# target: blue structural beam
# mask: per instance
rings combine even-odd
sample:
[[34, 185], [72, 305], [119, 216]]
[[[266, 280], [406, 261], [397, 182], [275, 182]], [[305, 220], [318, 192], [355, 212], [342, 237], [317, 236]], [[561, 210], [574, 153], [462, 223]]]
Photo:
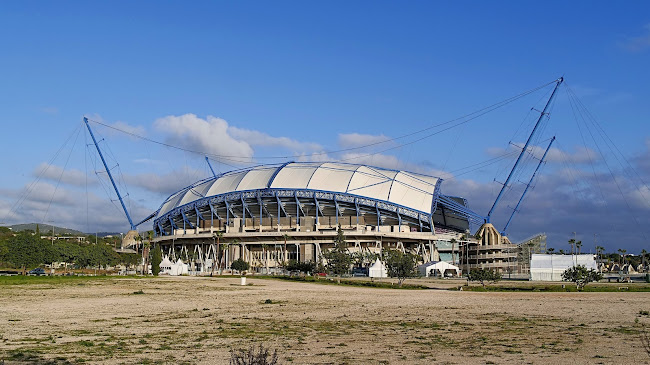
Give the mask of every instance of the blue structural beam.
[[553, 137], [550, 142], [547, 148], [539, 162], [527, 185], [511, 215], [508, 221], [504, 227], [502, 234], [505, 235], [506, 231], [519, 207], [522, 202], [536, 175], [541, 166], [545, 159], [556, 137]]
[[490, 222], [490, 218], [501, 198], [512, 177], [520, 162], [523, 156], [526, 152], [535, 133], [541, 121], [546, 114], [547, 116], [547, 110], [557, 91], [559, 87], [563, 81], [562, 77], [556, 81], [556, 85], [551, 95], [539, 117], [521, 152], [518, 157], [514, 165], [500, 191], [492, 207], [488, 213], [485, 222], [488, 223]]
[[84, 121], [95, 145], [99, 155], [108, 175], [113, 186], [116, 192], [122, 207], [125, 213], [131, 228], [131, 230], [135, 230], [136, 226], [134, 225], [132, 220], [125, 205], [121, 195], [118, 189], [101, 151], [99, 147], [95, 137], [89, 125], [87, 117], [83, 117]]
[[207, 156], [205, 156], [205, 159], [211, 171], [212, 172], [214, 177], [216, 178], [217, 176]]

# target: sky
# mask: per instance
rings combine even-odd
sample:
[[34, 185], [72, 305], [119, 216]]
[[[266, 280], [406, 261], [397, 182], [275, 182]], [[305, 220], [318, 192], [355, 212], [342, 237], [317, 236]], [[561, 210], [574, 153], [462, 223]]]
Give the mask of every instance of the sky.
[[[444, 178], [442, 193], [465, 197], [471, 209], [486, 216], [559, 77], [565, 78], [492, 218], [496, 227], [502, 230], [552, 136], [557, 138], [506, 233], [515, 243], [540, 232], [548, 234], [548, 247], [569, 250], [568, 238], [583, 240], [583, 251], [627, 249], [628, 254], [650, 249], [650, 113], [650, 3], [644, 1], [612, 2], [592, 1], [502, 2], [456, 1], [329, 1], [221, 2], [137, 1], [86, 2], [0, 1], [0, 121], [3, 131], [0, 143], [0, 225], [34, 222], [89, 231], [125, 232], [129, 227], [81, 119], [87, 116], [136, 223], [152, 213], [173, 192], [211, 174], [203, 156], [210, 154], [215, 171], [222, 172], [259, 164], [292, 161], [344, 161], [412, 171]], [[496, 104], [498, 108], [479, 115], [471, 114]]]

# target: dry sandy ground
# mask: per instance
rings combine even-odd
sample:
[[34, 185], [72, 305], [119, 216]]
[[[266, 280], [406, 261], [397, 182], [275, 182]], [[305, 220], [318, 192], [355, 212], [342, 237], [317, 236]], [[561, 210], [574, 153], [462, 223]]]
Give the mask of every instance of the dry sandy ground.
[[650, 293], [544, 293], [464, 292], [440, 290], [399, 290], [327, 285], [249, 278], [250, 286], [238, 286], [239, 278], [180, 278], [84, 280], [59, 284], [0, 285], [0, 363], [32, 362], [129, 364], [152, 363], [228, 364], [230, 350], [260, 343], [277, 350], [282, 364], [389, 364], [447, 363], [452, 364], [518, 363], [604, 363], [649, 364], [650, 360], [640, 339], [644, 324], [650, 330], [650, 317], [639, 312], [650, 310]]

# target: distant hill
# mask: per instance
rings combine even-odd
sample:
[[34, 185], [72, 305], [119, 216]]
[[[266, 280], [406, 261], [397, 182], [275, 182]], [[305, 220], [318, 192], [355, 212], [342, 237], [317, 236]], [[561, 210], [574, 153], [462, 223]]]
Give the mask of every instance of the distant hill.
[[[107, 236], [120, 237], [120, 232], [98, 232], [84, 233], [76, 230], [60, 227], [54, 226], [55, 235], [69, 234], [74, 235], [82, 236], [86, 236], [90, 235], [93, 236], [97, 234], [98, 237], [105, 237]], [[18, 232], [27, 230], [36, 231], [36, 226], [38, 225], [42, 235], [51, 235], [52, 231], [52, 225], [46, 224], [28, 223], [30, 224], [17, 224], [9, 226], [14, 232]]]
[[[52, 230], [52, 225], [46, 224], [28, 223], [30, 224], [18, 224], [9, 226], [14, 232], [18, 232], [28, 230], [36, 231], [37, 224], [39, 227], [40, 231], [42, 235], [46, 235], [51, 234]], [[68, 234], [75, 235], [86, 236], [86, 234], [79, 231], [61, 227], [54, 226], [54, 231], [55, 235]]]

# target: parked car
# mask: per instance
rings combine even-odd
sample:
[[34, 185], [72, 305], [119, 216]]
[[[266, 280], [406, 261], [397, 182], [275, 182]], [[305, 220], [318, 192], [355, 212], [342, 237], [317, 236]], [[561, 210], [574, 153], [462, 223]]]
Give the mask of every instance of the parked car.
[[34, 275], [38, 276], [45, 275], [45, 271], [44, 269], [39, 267], [29, 271], [28, 274], [30, 275]]
[[369, 272], [368, 268], [359, 267], [355, 267], [354, 269], [353, 267], [353, 276], [356, 277], [367, 277]]

